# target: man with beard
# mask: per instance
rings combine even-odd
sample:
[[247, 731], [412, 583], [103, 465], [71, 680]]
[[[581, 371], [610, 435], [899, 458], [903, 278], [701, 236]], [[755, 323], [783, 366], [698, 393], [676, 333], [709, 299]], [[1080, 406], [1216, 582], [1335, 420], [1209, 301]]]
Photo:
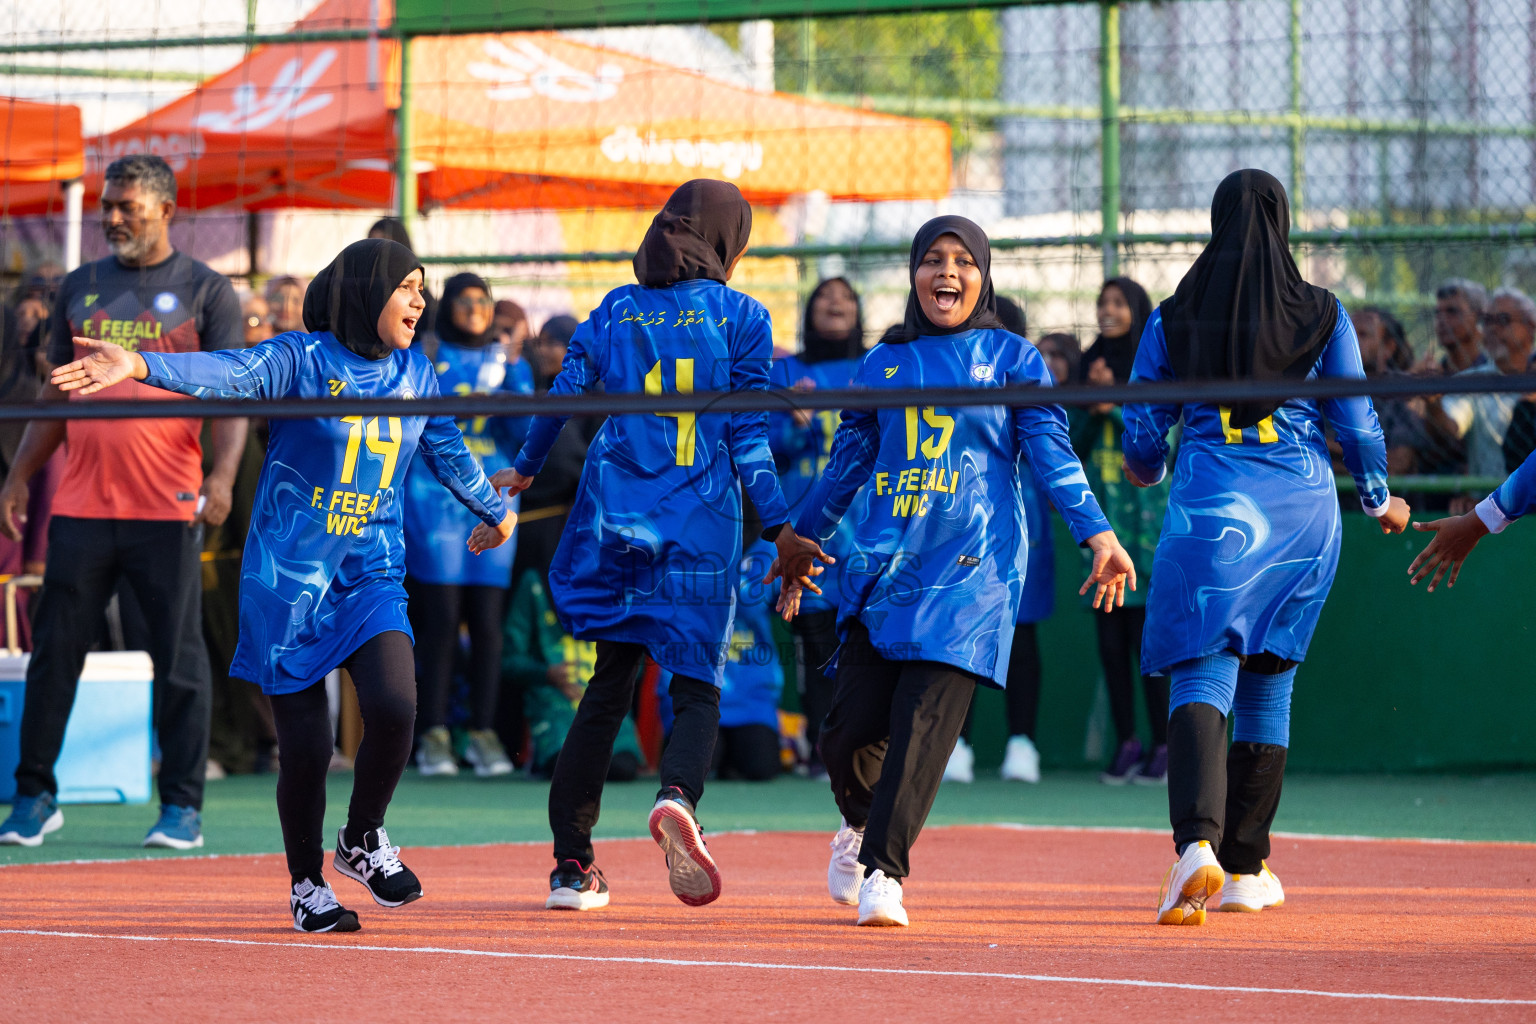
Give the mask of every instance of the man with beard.
[[[245, 419], [218, 419], [212, 428], [213, 472], [203, 475], [198, 418], [46, 421], [30, 423], [0, 493], [0, 533], [17, 540], [26, 517], [29, 479], [68, 438], [65, 471], [54, 501], [48, 546], [64, 556], [49, 559], [36, 611], [33, 654], [27, 675], [15, 804], [0, 830], [0, 844], [38, 845], [63, 823], [54, 770], [86, 655], [96, 639], [92, 630], [119, 581], [127, 583], [145, 614], [154, 675], [156, 720], [163, 756], [158, 781], [162, 812], [143, 845], [187, 849], [203, 846], [200, 813], [209, 737], [210, 669], [201, 629], [201, 553], [203, 527], [226, 519], [246, 436]], [[179, 353], [243, 347], [243, 321], [239, 303], [227, 279], [173, 247], [167, 232], [176, 208], [176, 182], [170, 167], [159, 157], [141, 153], [109, 164], [101, 197], [102, 227], [114, 255], [83, 265], [64, 278], [51, 319], [46, 358], [56, 367], [76, 359], [75, 336], [109, 342], [131, 352]], [[151, 400], [175, 397], [131, 381], [102, 398]], [[42, 398], [66, 401], [65, 393], [49, 383]]]

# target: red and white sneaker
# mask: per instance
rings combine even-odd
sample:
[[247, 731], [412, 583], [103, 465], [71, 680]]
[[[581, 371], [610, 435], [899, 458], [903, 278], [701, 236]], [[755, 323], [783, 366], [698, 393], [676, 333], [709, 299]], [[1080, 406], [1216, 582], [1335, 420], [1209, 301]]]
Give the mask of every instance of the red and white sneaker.
[[665, 854], [671, 890], [684, 903], [690, 906], [703, 906], [715, 901], [721, 895], [722, 883], [718, 869], [707, 849], [691, 807], [680, 792], [673, 787], [658, 799], [649, 817], [649, 828], [653, 838]]

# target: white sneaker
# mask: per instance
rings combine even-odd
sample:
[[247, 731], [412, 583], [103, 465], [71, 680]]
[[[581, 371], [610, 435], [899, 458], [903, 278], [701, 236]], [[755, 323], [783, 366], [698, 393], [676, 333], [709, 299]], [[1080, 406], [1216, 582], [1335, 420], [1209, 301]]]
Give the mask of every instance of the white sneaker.
[[1028, 736], [1017, 735], [1009, 738], [1007, 743], [1004, 761], [1000, 769], [1000, 777], [1006, 781], [1020, 781], [1028, 783], [1038, 783], [1040, 779], [1040, 760], [1038, 750]]
[[863, 838], [863, 831], [854, 829], [844, 820], [831, 842], [831, 854], [827, 877], [829, 894], [835, 903], [852, 906], [860, 904], [860, 889], [863, 867], [858, 860]]
[[948, 760], [943, 776], [943, 781], [948, 782], [971, 783], [974, 779], [974, 751], [963, 737], [957, 739], [955, 746]]
[[866, 876], [859, 888], [858, 901], [859, 913], [858, 926], [908, 926], [908, 917], [902, 902], [902, 886], [900, 882], [888, 876], [880, 869], [875, 869]]
[[1214, 909], [1222, 911], [1254, 913], [1283, 905], [1285, 898], [1283, 888], [1277, 876], [1263, 862], [1260, 873], [1254, 874], [1227, 874], [1220, 895], [1220, 903]]
[[1157, 923], [1165, 925], [1201, 925], [1205, 923], [1207, 900], [1220, 892], [1226, 876], [1208, 842], [1201, 840], [1187, 846], [1183, 854], [1165, 876]]

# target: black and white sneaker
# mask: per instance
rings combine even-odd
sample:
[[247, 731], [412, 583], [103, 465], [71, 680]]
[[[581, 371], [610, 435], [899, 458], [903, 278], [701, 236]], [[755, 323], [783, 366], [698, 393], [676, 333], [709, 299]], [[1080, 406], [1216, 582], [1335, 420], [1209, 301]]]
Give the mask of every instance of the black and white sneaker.
[[357, 913], [340, 906], [332, 889], [322, 881], [318, 885], [307, 877], [293, 884], [290, 896], [290, 906], [294, 921], [295, 930], [308, 933], [339, 932], [354, 932], [361, 929]]
[[339, 831], [333, 863], [336, 870], [366, 886], [377, 904], [387, 908], [395, 908], [420, 898], [423, 894], [418, 877], [399, 859], [400, 847], [390, 845], [385, 828], [381, 827], [365, 833], [360, 847], [347, 847], [344, 827]]
[[546, 901], [546, 909], [585, 910], [608, 906], [609, 901], [609, 890], [602, 872], [594, 865], [584, 871], [578, 861], [569, 859], [561, 861], [550, 877], [550, 894]]

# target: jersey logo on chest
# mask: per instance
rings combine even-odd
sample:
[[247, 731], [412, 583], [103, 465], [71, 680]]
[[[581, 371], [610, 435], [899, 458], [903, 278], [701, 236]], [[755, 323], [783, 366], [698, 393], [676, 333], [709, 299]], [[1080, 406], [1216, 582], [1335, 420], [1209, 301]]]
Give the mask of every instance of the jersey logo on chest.
[[334, 379], [328, 379], [328, 386], [331, 397], [338, 396], [346, 386], [346, 381]]

